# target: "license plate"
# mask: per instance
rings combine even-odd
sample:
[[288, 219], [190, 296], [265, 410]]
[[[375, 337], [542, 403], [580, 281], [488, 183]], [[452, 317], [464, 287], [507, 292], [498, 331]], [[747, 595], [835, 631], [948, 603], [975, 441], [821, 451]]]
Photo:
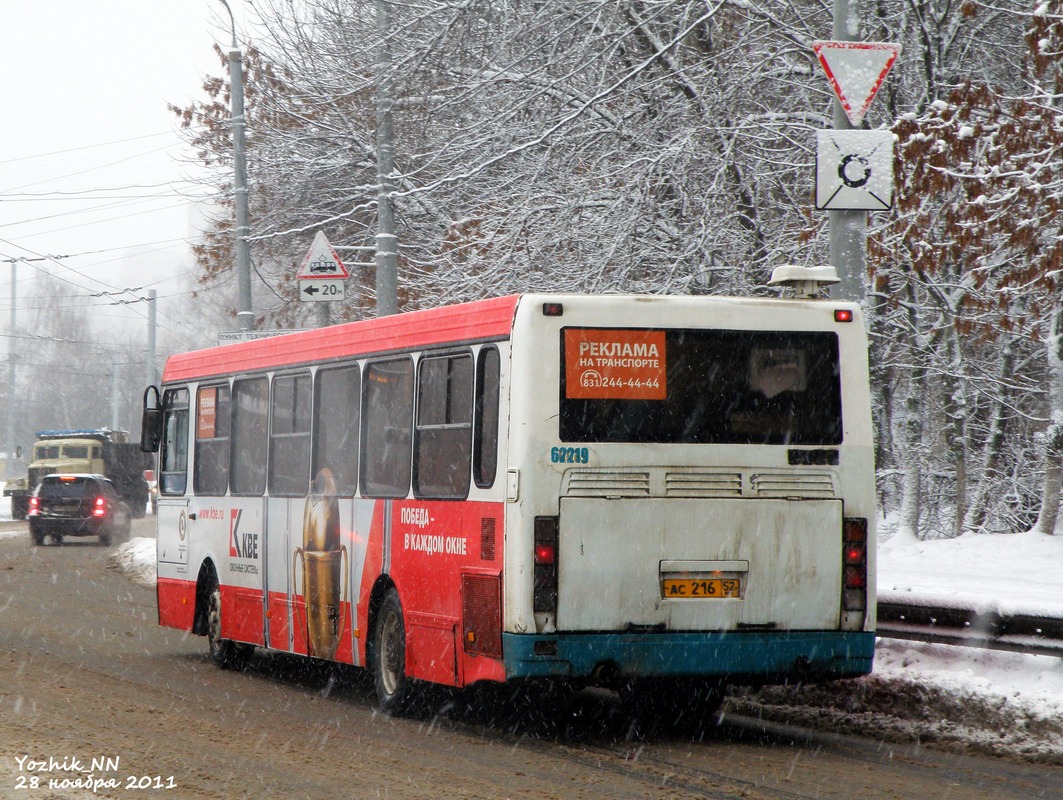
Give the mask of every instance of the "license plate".
[[736, 578], [732, 579], [706, 578], [691, 578], [677, 579], [665, 578], [663, 582], [663, 599], [714, 599], [741, 598], [741, 581]]

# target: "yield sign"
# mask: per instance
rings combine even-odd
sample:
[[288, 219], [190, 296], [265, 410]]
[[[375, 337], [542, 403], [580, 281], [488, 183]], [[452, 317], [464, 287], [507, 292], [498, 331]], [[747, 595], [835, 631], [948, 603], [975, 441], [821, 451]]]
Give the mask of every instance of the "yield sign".
[[350, 275], [338, 257], [322, 231], [318, 231], [297, 275], [297, 279], [347, 279]]
[[873, 99], [900, 52], [902, 45], [889, 43], [831, 41], [813, 42], [813, 48], [850, 123], [856, 128], [860, 125]]

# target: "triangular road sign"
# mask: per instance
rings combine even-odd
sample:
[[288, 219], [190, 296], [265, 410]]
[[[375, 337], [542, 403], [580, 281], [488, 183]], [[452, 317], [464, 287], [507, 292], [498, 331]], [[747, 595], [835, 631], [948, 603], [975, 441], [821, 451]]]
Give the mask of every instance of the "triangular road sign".
[[902, 45], [889, 43], [834, 41], [819, 41], [813, 43], [813, 48], [823, 67], [835, 93], [851, 124], [856, 128], [860, 125], [873, 99], [900, 52]]
[[345, 279], [349, 277], [349, 273], [333, 249], [323, 232], [318, 231], [299, 271], [296, 277], [300, 279]]

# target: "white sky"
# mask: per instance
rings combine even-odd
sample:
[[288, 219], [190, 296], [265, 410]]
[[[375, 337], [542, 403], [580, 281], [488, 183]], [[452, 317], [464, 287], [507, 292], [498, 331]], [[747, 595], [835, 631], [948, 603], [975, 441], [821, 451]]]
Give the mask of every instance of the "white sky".
[[[156, 289], [161, 300], [184, 286], [173, 277], [193, 269], [188, 242], [193, 237], [198, 213], [188, 195], [202, 192], [184, 181], [194, 173], [193, 154], [179, 137], [177, 120], [167, 107], [203, 98], [201, 87], [204, 74], [225, 74], [212, 48], [216, 39], [227, 45], [231, 39], [228, 14], [220, 0], [46, 0], [0, 0], [0, 82], [3, 111], [0, 138], [0, 324], [6, 328], [10, 304], [10, 258], [78, 254], [69, 258], [18, 265], [18, 295], [25, 299], [38, 269], [70, 282], [71, 302], [89, 303], [101, 323], [135, 314], [90, 293], [140, 287]], [[239, 29], [243, 20], [243, 0], [229, 0]]]

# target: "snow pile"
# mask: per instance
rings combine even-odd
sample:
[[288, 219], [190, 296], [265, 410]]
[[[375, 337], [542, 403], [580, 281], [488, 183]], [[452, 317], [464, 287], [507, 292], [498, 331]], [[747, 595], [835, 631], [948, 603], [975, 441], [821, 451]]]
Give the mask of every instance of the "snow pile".
[[878, 597], [880, 602], [913, 603], [974, 609], [983, 612], [995, 611], [1004, 614], [1029, 614], [1055, 618], [1063, 615], [1063, 537], [1032, 533], [991, 535], [967, 535], [953, 539], [924, 541], [897, 534], [881, 544], [878, 551]]
[[156, 557], [156, 539], [140, 537], [131, 539], [115, 548], [108, 557], [107, 563], [109, 567], [115, 569], [129, 577], [134, 583], [147, 588], [154, 588], [157, 580]]
[[932, 743], [945, 749], [1018, 758], [1038, 762], [1063, 764], [1063, 659], [882, 639], [877, 643], [874, 670], [870, 676], [853, 680], [793, 687], [784, 686], [734, 692], [726, 707], [734, 712], [839, 733], [856, 734], [899, 743]]

